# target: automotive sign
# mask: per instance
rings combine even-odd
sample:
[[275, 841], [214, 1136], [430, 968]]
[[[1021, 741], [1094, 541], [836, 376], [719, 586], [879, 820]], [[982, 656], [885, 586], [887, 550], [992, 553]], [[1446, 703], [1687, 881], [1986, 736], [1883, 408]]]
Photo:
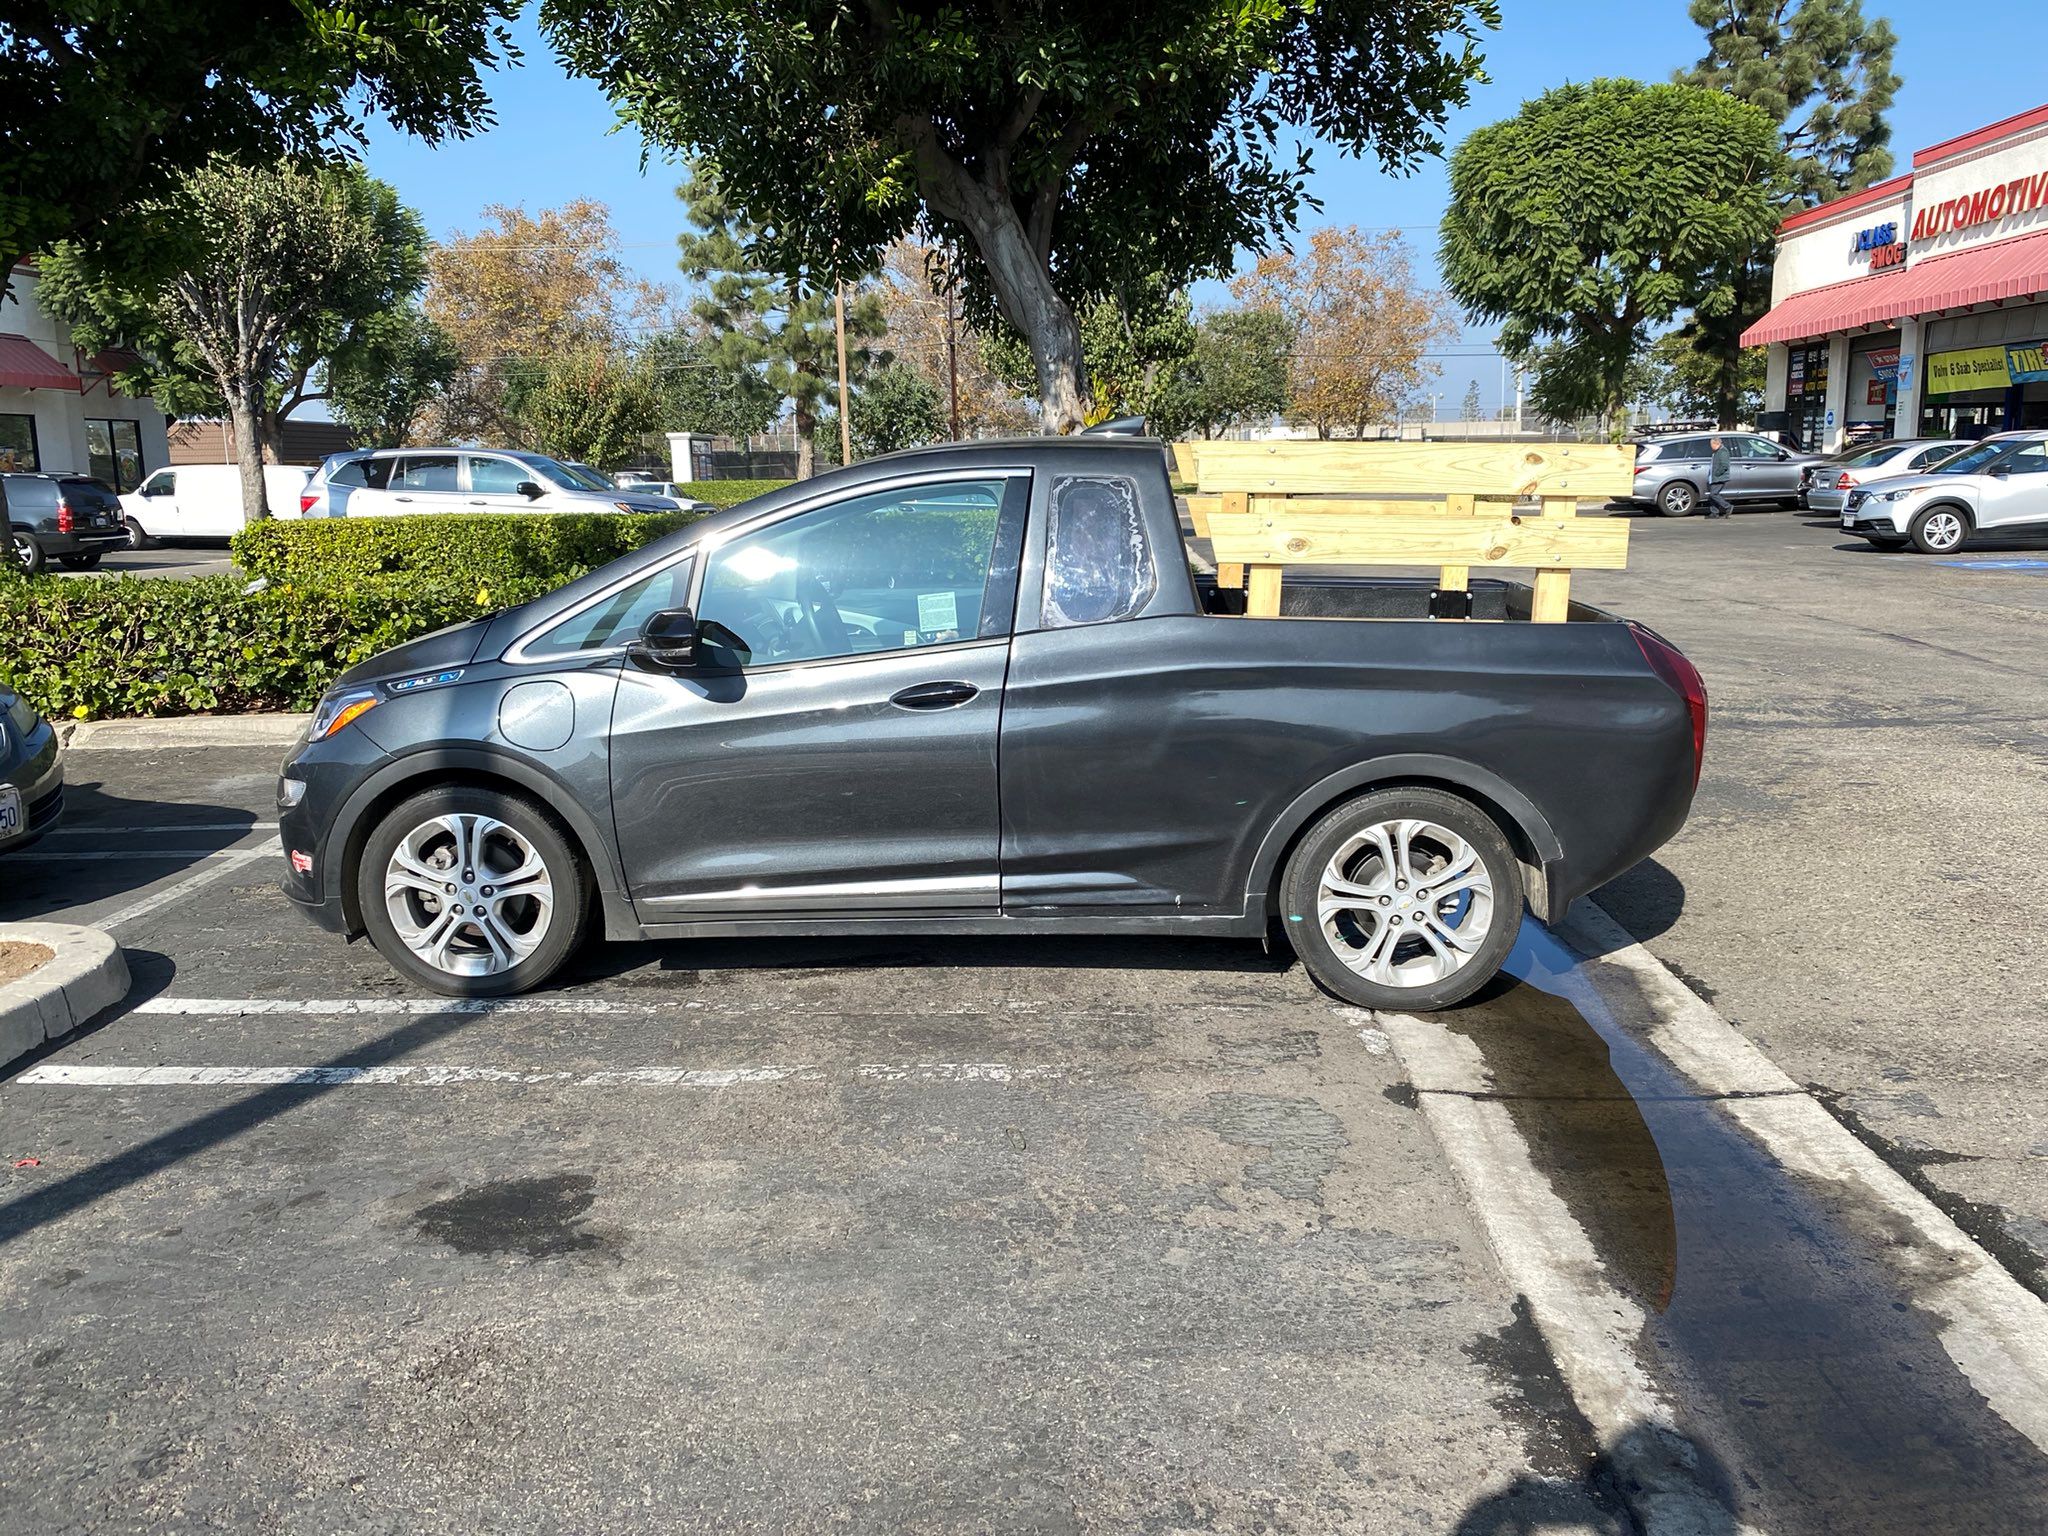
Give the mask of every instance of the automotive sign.
[[2048, 342], [2036, 341], [2023, 344], [2009, 345], [2006, 349], [2008, 374], [2013, 383], [2048, 382]]
[[1932, 354], [1927, 358], [1926, 389], [1932, 394], [2005, 387], [2011, 382], [2007, 361], [2007, 348], [2002, 345], [1964, 349]]

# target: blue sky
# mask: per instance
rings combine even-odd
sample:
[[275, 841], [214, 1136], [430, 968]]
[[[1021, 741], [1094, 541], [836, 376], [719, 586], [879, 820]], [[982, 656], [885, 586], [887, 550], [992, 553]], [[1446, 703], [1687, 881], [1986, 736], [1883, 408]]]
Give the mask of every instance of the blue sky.
[[[476, 228], [485, 204], [518, 202], [533, 210], [587, 195], [610, 205], [624, 260], [651, 281], [677, 283], [674, 240], [681, 226], [675, 167], [653, 159], [643, 173], [638, 133], [620, 128], [596, 86], [567, 76], [529, 17], [517, 30], [526, 61], [489, 79], [498, 126], [473, 140], [431, 148], [390, 130], [373, 130], [365, 161], [422, 212], [436, 237]], [[2037, 64], [2048, 30], [2040, 0], [1976, 0], [1967, 6], [1918, 0], [1863, 0], [1866, 16], [1886, 15], [1901, 39], [1894, 66], [1904, 82], [1891, 117], [1899, 170], [1908, 167], [1912, 150], [2048, 101], [2048, 82]], [[1504, 26], [1484, 44], [1490, 82], [1474, 88], [1471, 105], [1450, 120], [1445, 143], [1516, 111], [1521, 102], [1567, 80], [1617, 74], [1658, 80], [1697, 57], [1702, 44], [1681, 0], [1506, 0]], [[1321, 150], [1312, 189], [1326, 207], [1309, 221], [1404, 229], [1422, 273], [1433, 271], [1434, 231], [1446, 198], [1443, 164], [1429, 161], [1410, 177], [1384, 176], [1375, 166]], [[1449, 414], [1474, 378], [1488, 410], [1502, 402], [1501, 371], [1483, 329], [1448, 350], [1435, 385]]]

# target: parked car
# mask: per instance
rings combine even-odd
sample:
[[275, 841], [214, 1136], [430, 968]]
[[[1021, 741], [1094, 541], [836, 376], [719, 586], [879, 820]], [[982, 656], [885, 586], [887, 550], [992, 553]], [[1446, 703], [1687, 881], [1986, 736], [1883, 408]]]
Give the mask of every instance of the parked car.
[[674, 501], [682, 510], [707, 511], [712, 510], [712, 504], [695, 497], [681, 483], [621, 475], [618, 479], [620, 487], [638, 494], [662, 496]]
[[[287, 895], [330, 931], [363, 933], [411, 984], [459, 996], [519, 993], [554, 974], [595, 919], [609, 938], [792, 934], [1107, 933], [1287, 934], [1318, 982], [1364, 1007], [1441, 1008], [1479, 988], [1503, 963], [1527, 907], [1550, 918], [1663, 843], [1684, 822], [1698, 778], [1707, 700], [1693, 666], [1649, 630], [1577, 604], [1566, 623], [1431, 620], [1431, 581], [1288, 577], [1286, 619], [1244, 618], [1245, 594], [1191, 576], [1160, 442], [1088, 435], [920, 448], [863, 462], [714, 514], [528, 604], [408, 643], [352, 668], [325, 695], [278, 784]], [[1529, 588], [1494, 580], [1474, 587], [1476, 617], [1527, 616]]]
[[[1633, 487], [1623, 504], [1653, 507], [1667, 517], [1687, 516], [1698, 510], [1706, 488], [1712, 456], [1711, 433], [1638, 440]], [[1730, 475], [1724, 494], [1735, 505], [1774, 504], [1791, 508], [1801, 505], [1802, 473], [1818, 456], [1796, 452], [1757, 434], [1731, 431], [1719, 434], [1730, 451]]]
[[516, 451], [433, 448], [428, 449], [360, 450], [330, 456], [313, 475], [300, 496], [301, 513], [308, 518], [439, 513], [661, 511], [676, 510], [673, 500], [632, 490], [593, 486], [575, 470], [544, 455]]
[[0, 509], [6, 515], [15, 565], [27, 575], [39, 574], [52, 558], [70, 570], [87, 570], [97, 567], [107, 551], [125, 547], [128, 537], [121, 519], [120, 500], [114, 491], [96, 478], [70, 474], [11, 472], [0, 474]]
[[26, 846], [54, 827], [61, 818], [63, 806], [63, 756], [54, 729], [26, 699], [0, 683], [0, 854]]
[[[151, 474], [135, 491], [120, 498], [130, 546], [142, 550], [161, 540], [227, 539], [247, 526], [239, 466], [231, 464], [199, 464], [164, 467]], [[307, 466], [264, 465], [266, 507], [272, 517], [294, 519], [301, 516], [301, 496], [314, 470]]]
[[1881, 441], [1840, 453], [1806, 468], [1806, 507], [1815, 512], [1839, 514], [1854, 486], [1890, 476], [1921, 472], [1970, 446], [1967, 441], [1950, 439], [1908, 439]]
[[1840, 516], [1840, 528], [1861, 535], [1878, 548], [1897, 549], [1911, 545], [1923, 553], [1944, 554], [1958, 550], [1974, 532], [2048, 533], [2048, 430], [1995, 434], [1976, 443], [1920, 474], [1896, 477], [1851, 489]]

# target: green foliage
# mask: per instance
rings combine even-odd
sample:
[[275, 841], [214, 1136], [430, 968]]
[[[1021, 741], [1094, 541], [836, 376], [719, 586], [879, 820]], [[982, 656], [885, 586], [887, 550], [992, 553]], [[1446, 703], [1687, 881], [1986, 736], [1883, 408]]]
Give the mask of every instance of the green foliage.
[[680, 488], [690, 496], [720, 509], [738, 504], [783, 488], [794, 482], [778, 479], [721, 479], [686, 482]]
[[[1690, 17], [1706, 34], [1708, 52], [1679, 78], [1757, 106], [1779, 128], [1788, 170], [1779, 195], [1786, 202], [1810, 207], [1879, 181], [1892, 172], [1887, 112], [1900, 82], [1891, 67], [1896, 38], [1884, 19], [1865, 24], [1858, 0], [1693, 0]], [[1760, 404], [1749, 404], [1749, 369], [1739, 337], [1770, 307], [1772, 243], [1765, 237], [1729, 264], [1734, 302], [1721, 311], [1699, 311], [1684, 326], [1687, 343], [1701, 358], [1688, 372], [1708, 380], [1712, 398], [1709, 409], [1725, 427], [1751, 418]]]
[[509, 377], [506, 404], [526, 444], [559, 460], [585, 462], [607, 470], [637, 457], [643, 439], [660, 427], [663, 403], [652, 377], [635, 362], [604, 348], [582, 347], [532, 362], [530, 370]]
[[1047, 425], [1065, 428], [1084, 408], [1072, 307], [1164, 275], [1170, 289], [1229, 269], [1238, 249], [1263, 247], [1298, 220], [1312, 166], [1295, 130], [1400, 169], [1439, 149], [1436, 131], [1481, 71], [1474, 38], [1500, 19], [1496, 0], [1187, 0], [1175, 5], [1023, 6], [992, 0], [924, 7], [803, 0], [763, 7], [716, 0], [542, 0], [541, 20], [571, 67], [596, 79], [654, 147], [703, 157], [756, 226], [755, 260], [817, 288], [876, 269], [886, 247], [923, 221], [945, 245], [980, 258], [964, 264], [970, 318], [985, 331], [998, 313], [1030, 341]]
[[1611, 413], [1625, 400], [1627, 370], [1644, 348], [1649, 328], [1672, 320], [1682, 309], [1721, 315], [1736, 303], [1731, 266], [1776, 228], [1774, 191], [1783, 171], [1775, 130], [1762, 111], [1719, 93], [1687, 85], [1600, 80], [1551, 90], [1506, 121], [1478, 130], [1454, 151], [1450, 171], [1452, 199], [1441, 225], [1441, 264], [1450, 293], [1478, 320], [1502, 324], [1503, 347], [1523, 359], [1544, 348], [1538, 408], [1563, 419], [1592, 412]]
[[555, 583], [529, 580], [490, 591], [408, 575], [373, 577], [310, 586], [280, 585], [251, 594], [238, 577], [0, 581], [0, 624], [18, 639], [0, 652], [0, 676], [51, 716], [76, 719], [310, 708], [336, 675], [365, 658], [429, 631], [538, 596]]
[[[1153, 415], [1158, 390], [1192, 362], [1198, 334], [1187, 294], [1169, 287], [1163, 274], [1152, 274], [1126, 294], [1100, 298], [1084, 307], [1080, 316], [1080, 338], [1090, 396], [1087, 418], [1091, 423], [1123, 415]], [[1014, 329], [999, 322], [984, 343], [984, 355], [991, 366], [1020, 391], [1029, 391], [1036, 367], [1029, 341]]]
[[1150, 424], [1158, 435], [1171, 439], [1198, 433], [1204, 438], [1273, 417], [1286, 409], [1289, 395], [1290, 351], [1295, 343], [1294, 327], [1283, 314], [1269, 308], [1222, 309], [1205, 317], [1198, 326], [1191, 355], [1155, 389]]
[[642, 358], [661, 400], [661, 430], [712, 434], [738, 439], [767, 431], [774, 422], [780, 403], [757, 372], [724, 359], [714, 339], [693, 330], [677, 329], [653, 337], [643, 345]]
[[[1698, 344], [1695, 333], [1682, 328], [1659, 337], [1648, 353], [1649, 375], [1645, 396], [1682, 417], [1718, 416], [1727, 402], [1724, 393], [1725, 376], [1719, 356]], [[1767, 347], [1738, 348], [1738, 366], [1732, 416], [1735, 421], [1752, 420], [1763, 408]]]
[[553, 586], [639, 548], [695, 520], [690, 513], [551, 514], [270, 520], [250, 525], [232, 539], [232, 555], [242, 570], [278, 585], [312, 586], [402, 575], [472, 591], [535, 582]]
[[[851, 397], [851, 437], [854, 456], [857, 461], [934, 441], [945, 435], [947, 425], [944, 404], [935, 386], [913, 367], [892, 362], [869, 373]], [[839, 431], [836, 410], [827, 410], [819, 419], [820, 454], [826, 463], [839, 463]]]
[[[799, 443], [799, 478], [807, 477], [812, 467], [817, 417], [837, 389], [837, 348], [833, 286], [786, 281], [762, 265], [756, 253], [767, 239], [761, 228], [736, 212], [713, 176], [700, 165], [679, 191], [692, 228], [679, 238], [681, 269], [704, 289], [693, 309], [707, 331], [704, 356], [734, 377], [751, 373], [770, 399], [790, 402]], [[851, 295], [845, 307], [849, 375], [856, 378], [878, 358], [869, 344], [882, 335], [886, 325], [879, 296], [863, 292]]]
[[19, 258], [71, 239], [116, 244], [139, 235], [116, 210], [165, 195], [180, 177], [220, 154], [246, 162], [325, 157], [363, 141], [365, 111], [432, 141], [488, 127], [492, 112], [478, 73], [517, 56], [507, 25], [520, 8], [513, 0], [264, 0], [243, 4], [194, 3], [190, 0], [130, 0], [117, 7], [77, 0], [35, 0], [8, 8], [0, 70], [0, 282]]
[[1482, 409], [1479, 383], [1476, 378], [1469, 381], [1461, 399], [1460, 411], [1462, 420], [1472, 422], [1482, 419]]
[[361, 328], [360, 343], [327, 364], [323, 381], [333, 414], [370, 446], [403, 446], [409, 441], [430, 402], [439, 396], [458, 371], [462, 360], [450, 337], [414, 303], [369, 318]]

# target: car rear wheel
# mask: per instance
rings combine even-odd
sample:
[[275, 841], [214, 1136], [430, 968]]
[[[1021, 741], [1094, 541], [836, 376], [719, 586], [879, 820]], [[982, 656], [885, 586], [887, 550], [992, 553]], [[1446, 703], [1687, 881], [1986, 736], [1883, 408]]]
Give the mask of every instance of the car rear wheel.
[[98, 552], [87, 554], [65, 554], [58, 557], [59, 561], [66, 569], [80, 571], [96, 569], [101, 564], [102, 555]]
[[516, 795], [466, 784], [431, 790], [408, 799], [385, 816], [367, 838], [354, 876], [359, 909], [374, 946], [401, 975], [431, 990], [458, 996], [502, 996], [541, 986], [569, 958], [582, 934], [590, 900], [587, 873], [564, 833], [536, 804]]
[[1696, 509], [1698, 502], [1698, 492], [1691, 483], [1680, 480], [1667, 483], [1658, 494], [1657, 505], [1661, 514], [1668, 517], [1681, 517], [1691, 515]]
[[45, 568], [45, 557], [40, 546], [32, 536], [18, 531], [11, 534], [12, 557], [18, 569], [26, 576], [35, 576]]
[[1917, 549], [1926, 554], [1943, 554], [1952, 552], [1962, 545], [1969, 533], [1969, 519], [1959, 508], [1945, 505], [1927, 508], [1913, 519], [1910, 531], [1911, 540]]
[[1518, 861], [1501, 830], [1487, 814], [1455, 795], [1431, 789], [1390, 789], [1366, 794], [1329, 812], [1304, 835], [1290, 858], [1282, 886], [1281, 918], [1302, 964], [1322, 987], [1348, 1002], [1368, 1008], [1416, 1012], [1445, 1008], [1469, 996], [1497, 973], [1513, 944], [1524, 907]]

